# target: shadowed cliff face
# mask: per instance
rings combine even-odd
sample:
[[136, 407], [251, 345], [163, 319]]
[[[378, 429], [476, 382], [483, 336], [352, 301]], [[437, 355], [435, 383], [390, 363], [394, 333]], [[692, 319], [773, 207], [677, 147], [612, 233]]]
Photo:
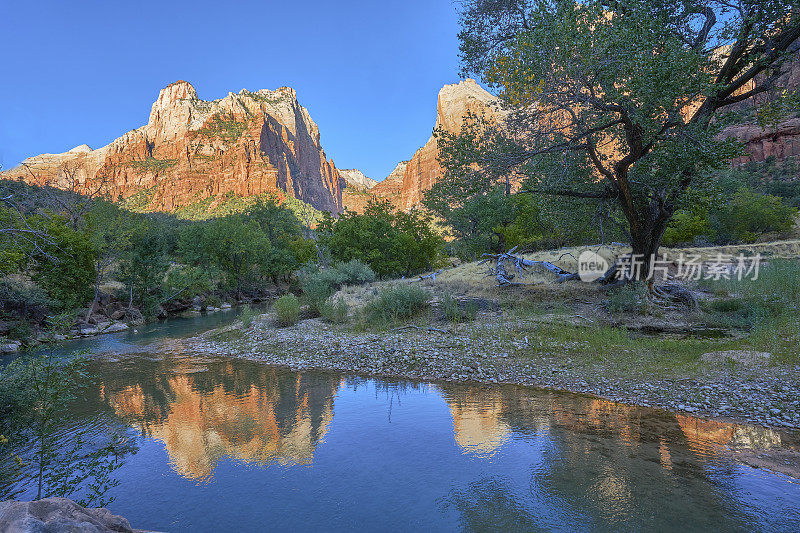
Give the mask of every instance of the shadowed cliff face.
[[243, 90], [219, 100], [205, 101], [199, 99], [193, 86], [180, 80], [163, 89], [152, 107], [148, 123], [95, 150], [83, 145], [62, 154], [45, 154], [27, 159], [21, 166], [0, 174], [2, 178], [22, 179], [27, 182], [83, 192], [97, 190], [102, 183], [102, 191], [115, 200], [146, 192], [146, 210], [170, 211], [207, 198], [223, 199], [226, 195], [249, 196], [270, 193], [297, 198], [319, 209], [338, 213], [342, 207], [340, 177], [333, 163], [327, 159], [320, 143], [320, 133], [307, 110], [298, 103], [295, 91], [290, 88], [252, 92]]

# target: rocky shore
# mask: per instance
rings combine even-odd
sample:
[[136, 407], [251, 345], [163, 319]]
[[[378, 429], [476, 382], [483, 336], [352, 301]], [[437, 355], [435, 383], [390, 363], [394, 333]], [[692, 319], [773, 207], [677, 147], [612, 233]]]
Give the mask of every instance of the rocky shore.
[[329, 324], [319, 319], [308, 319], [288, 328], [275, 327], [271, 315], [264, 315], [248, 327], [238, 323], [190, 339], [188, 347], [199, 352], [247, 358], [296, 369], [321, 369], [356, 373], [376, 377], [394, 377], [421, 380], [496, 384], [508, 383], [588, 394], [629, 404], [654, 407], [708, 418], [753, 424], [793, 431], [800, 429], [800, 366], [771, 365], [753, 352], [707, 353], [690, 369], [654, 370], [647, 360], [636, 363], [638, 356], [598, 359], [582, 353], [592, 349], [577, 342], [554, 341], [550, 346], [536, 333], [539, 322], [522, 320], [504, 322], [496, 316], [480, 316], [475, 323], [428, 326], [413, 324], [378, 332], [360, 332], [351, 327]]
[[53, 497], [30, 502], [10, 500], [0, 503], [0, 532], [85, 532], [102, 533], [106, 532], [127, 533], [147, 533], [143, 530], [133, 529], [127, 519], [113, 514], [106, 508], [89, 508], [83, 507], [68, 499]]

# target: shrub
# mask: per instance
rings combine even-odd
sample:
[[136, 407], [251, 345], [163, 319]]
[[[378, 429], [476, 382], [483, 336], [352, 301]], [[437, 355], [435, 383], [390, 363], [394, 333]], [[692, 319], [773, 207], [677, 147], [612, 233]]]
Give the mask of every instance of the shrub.
[[366, 315], [370, 320], [387, 322], [393, 320], [410, 318], [424, 311], [429, 305], [431, 298], [431, 294], [419, 286], [413, 285], [398, 285], [383, 290], [365, 308]]
[[295, 325], [298, 322], [300, 313], [300, 303], [297, 297], [292, 294], [287, 294], [277, 299], [274, 304], [274, 309], [276, 313], [278, 323], [283, 326]]
[[376, 277], [375, 272], [364, 262], [354, 259], [347, 262], [336, 265], [335, 270], [341, 274], [342, 284], [347, 285], [359, 285], [375, 281]]
[[606, 306], [609, 312], [614, 313], [619, 313], [623, 312], [645, 314], [648, 309], [647, 288], [642, 284], [629, 284], [609, 292]]
[[9, 314], [28, 320], [43, 320], [52, 306], [52, 302], [45, 291], [34, 284], [14, 281], [10, 280], [0, 280], [0, 313]]
[[761, 267], [757, 279], [708, 280], [701, 284], [709, 289], [735, 296], [728, 299], [716, 301], [707, 306], [710, 311], [719, 315], [729, 321], [735, 321], [735, 325], [748, 326], [765, 325], [776, 319], [796, 315], [800, 312], [800, 262], [796, 260], [784, 260], [776, 259]]
[[37, 253], [33, 271], [33, 279], [54, 300], [54, 304], [62, 310], [72, 309], [80, 306], [91, 300], [93, 293], [92, 289], [96, 276], [96, 268], [97, 251], [87, 233], [74, 230], [59, 216], [42, 222], [43, 228], [54, 242]]
[[675, 215], [666, 229], [662, 239], [662, 244], [666, 246], [694, 243], [698, 237], [711, 235], [711, 224], [707, 213], [689, 213], [683, 212]]
[[326, 320], [333, 323], [346, 323], [348, 316], [348, 306], [343, 297], [340, 296], [335, 302], [330, 300], [325, 301], [321, 307], [321, 315]]
[[245, 328], [249, 328], [252, 324], [256, 314], [253, 310], [249, 305], [245, 305], [240, 312], [239, 317], [242, 323]]
[[334, 220], [331, 216], [324, 216], [317, 227], [318, 241], [334, 261], [345, 262], [357, 259], [369, 265], [376, 274], [383, 277], [409, 275], [431, 269], [436, 264], [443, 241], [441, 237], [434, 229], [431, 217], [417, 210], [407, 213], [397, 210], [387, 201], [370, 200], [363, 214], [346, 212]]
[[729, 202], [713, 216], [715, 233], [722, 242], [753, 242], [763, 233], [775, 232], [784, 233], [789, 231], [794, 227], [797, 210], [787, 205], [779, 197], [753, 192], [745, 187], [736, 192]]
[[442, 313], [445, 319], [452, 322], [463, 322], [473, 320], [477, 314], [478, 306], [473, 302], [460, 302], [450, 294], [446, 293], [441, 302]]
[[300, 281], [300, 286], [303, 292], [303, 298], [312, 313], [318, 315], [322, 314], [324, 303], [344, 284], [361, 284], [375, 279], [375, 275], [369, 266], [357, 260], [352, 260], [346, 263], [339, 264], [334, 267], [316, 271], [310, 271], [306, 270], [299, 273]]
[[327, 269], [316, 272], [310, 272], [301, 277], [300, 286], [303, 292], [303, 300], [313, 314], [317, 315], [321, 314], [323, 305], [329, 297], [333, 295], [340, 285], [341, 279], [340, 273], [334, 269]]

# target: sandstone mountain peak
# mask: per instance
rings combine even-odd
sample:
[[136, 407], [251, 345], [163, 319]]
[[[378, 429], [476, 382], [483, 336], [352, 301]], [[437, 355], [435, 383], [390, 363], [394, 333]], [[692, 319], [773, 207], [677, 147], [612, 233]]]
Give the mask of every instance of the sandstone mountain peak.
[[371, 188], [379, 182], [366, 176], [359, 169], [338, 169], [339, 173], [346, 183], [346, 187], [352, 187], [356, 189], [365, 191]]
[[35, 156], [24, 161], [26, 168], [19, 167], [0, 174], [0, 178], [19, 178], [42, 185], [83, 190], [102, 184], [105, 193], [116, 199], [137, 196], [137, 204], [148, 210], [173, 210], [193, 204], [218, 202], [230, 196], [249, 196], [270, 193], [298, 198], [319, 209], [338, 213], [342, 208], [340, 176], [332, 161], [328, 160], [321, 146], [319, 130], [307, 110], [298, 103], [295, 91], [287, 86], [276, 90], [241, 91], [213, 101], [200, 100], [191, 83], [180, 80], [162, 89], [152, 107], [147, 124], [124, 134], [106, 146], [95, 150], [83, 145], [61, 154]]
[[[452, 133], [460, 132], [464, 117], [471, 113], [493, 120], [500, 120], [501, 114], [497, 107], [497, 98], [484, 89], [474, 79], [467, 79], [454, 84], [445, 85], [439, 92], [437, 100], [437, 111], [434, 129], [440, 128]], [[405, 166], [400, 197], [398, 203], [400, 208], [408, 210], [420, 204], [423, 193], [432, 187], [443, 173], [437, 159], [439, 153], [438, 142], [432, 134], [426, 144], [415, 153]]]
[[[400, 162], [389, 176], [369, 189], [369, 195], [382, 199], [387, 199], [396, 207], [408, 211], [421, 203], [424, 192], [430, 189], [443, 173], [437, 159], [439, 154], [438, 142], [432, 134], [425, 145], [414, 153], [410, 160]], [[455, 133], [460, 131], [465, 117], [470, 113], [498, 121], [502, 115], [497, 106], [497, 98], [483, 88], [473, 79], [469, 78], [456, 83], [443, 86], [437, 97], [436, 119], [433, 128]], [[356, 211], [363, 209], [367, 199], [362, 195], [347, 193], [345, 197], [345, 204], [348, 209]]]
[[445, 85], [438, 94], [436, 128], [440, 127], [451, 132], [460, 131], [463, 119], [469, 112], [494, 115], [493, 109], [497, 104], [497, 98], [483, 88], [473, 79], [469, 78], [454, 84]]

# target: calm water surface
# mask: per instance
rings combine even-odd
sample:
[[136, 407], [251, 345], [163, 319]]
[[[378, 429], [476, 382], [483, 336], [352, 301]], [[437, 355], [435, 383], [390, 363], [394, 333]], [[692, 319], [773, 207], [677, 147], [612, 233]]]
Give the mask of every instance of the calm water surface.
[[[84, 427], [99, 428], [122, 419], [137, 444], [139, 452], [125, 457], [110, 510], [128, 518], [135, 527], [169, 531], [440, 530], [593, 531], [800, 531], [800, 483], [787, 477], [743, 466], [730, 459], [731, 447], [797, 447], [796, 437], [759, 428], [714, 422], [578, 396], [508, 386], [494, 387], [373, 380], [331, 373], [289, 371], [252, 362], [187, 354], [177, 333], [190, 334], [194, 325], [164, 325], [166, 331], [93, 339], [95, 352], [109, 352], [92, 365], [97, 375], [75, 412]], [[30, 488], [19, 482], [20, 497], [30, 497]]]

